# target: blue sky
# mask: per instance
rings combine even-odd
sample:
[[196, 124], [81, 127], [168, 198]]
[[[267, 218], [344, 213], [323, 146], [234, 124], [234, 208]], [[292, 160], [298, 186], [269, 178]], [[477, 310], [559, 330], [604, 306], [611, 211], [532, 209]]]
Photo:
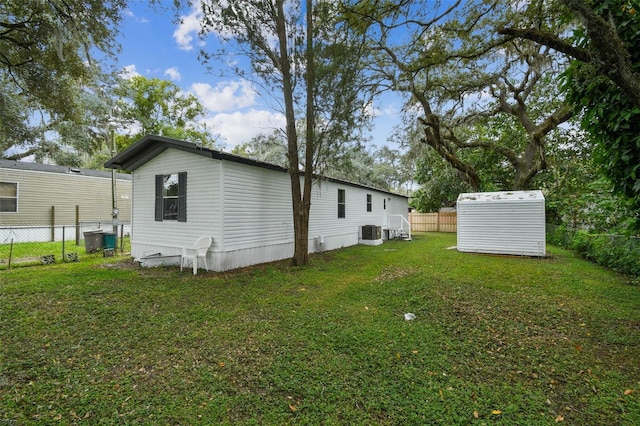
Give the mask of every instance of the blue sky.
[[[271, 129], [284, 126], [284, 117], [280, 112], [270, 108], [258, 89], [249, 82], [231, 74], [231, 70], [222, 63], [218, 66], [228, 77], [223, 78], [208, 72], [206, 66], [198, 61], [198, 53], [202, 42], [197, 36], [199, 25], [197, 9], [186, 9], [181, 12], [182, 22], [178, 22], [171, 0], [165, 0], [165, 7], [151, 7], [145, 2], [132, 1], [127, 14], [120, 29], [121, 52], [118, 56], [116, 66], [130, 75], [138, 74], [150, 78], [160, 78], [172, 81], [184, 91], [196, 95], [207, 111], [205, 122], [207, 127], [224, 145], [224, 150], [230, 150], [235, 146], [249, 140], [258, 133], [271, 133]], [[374, 129], [371, 135], [372, 141], [376, 146], [382, 146], [391, 134], [395, 125], [399, 122], [400, 99], [389, 98], [384, 104], [379, 103], [374, 106], [376, 116]], [[205, 47], [212, 50], [217, 40], [210, 36]]]

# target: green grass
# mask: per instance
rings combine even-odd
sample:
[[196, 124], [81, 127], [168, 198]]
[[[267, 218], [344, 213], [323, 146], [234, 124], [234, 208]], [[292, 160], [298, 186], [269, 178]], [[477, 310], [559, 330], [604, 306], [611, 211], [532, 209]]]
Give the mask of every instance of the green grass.
[[[0, 423], [31, 424], [345, 424], [556, 424], [640, 424], [640, 287], [629, 285], [625, 278], [560, 249], [548, 247], [549, 258], [539, 259], [466, 254], [445, 248], [455, 245], [455, 234], [422, 234], [410, 242], [387, 242], [380, 247], [358, 246], [314, 256], [309, 267], [291, 268], [282, 262], [225, 273], [180, 273], [178, 268], [141, 269], [113, 258], [0, 272]], [[414, 321], [404, 321], [407, 311], [417, 315]]]

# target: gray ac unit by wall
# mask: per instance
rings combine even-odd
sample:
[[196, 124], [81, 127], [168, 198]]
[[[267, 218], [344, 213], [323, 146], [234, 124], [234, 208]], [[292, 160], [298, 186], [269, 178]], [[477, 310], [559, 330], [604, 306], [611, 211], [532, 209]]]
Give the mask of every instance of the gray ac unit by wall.
[[369, 225], [366, 225], [362, 226], [362, 239], [365, 240], [377, 240], [381, 239], [381, 235], [382, 231], [381, 226]]

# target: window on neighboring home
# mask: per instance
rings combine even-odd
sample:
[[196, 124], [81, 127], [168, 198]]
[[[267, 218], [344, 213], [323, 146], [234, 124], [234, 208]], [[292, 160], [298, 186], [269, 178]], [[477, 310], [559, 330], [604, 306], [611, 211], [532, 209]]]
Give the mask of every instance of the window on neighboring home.
[[155, 205], [155, 221], [174, 220], [181, 222], [186, 222], [186, 183], [187, 173], [184, 172], [166, 175], [156, 175], [155, 190], [156, 190]]
[[346, 200], [345, 190], [343, 189], [338, 189], [338, 218], [345, 218], [346, 216], [346, 204], [345, 200]]
[[386, 198], [383, 198], [383, 209], [386, 210]]
[[367, 212], [372, 212], [372, 196], [371, 194], [367, 194]]
[[18, 183], [0, 182], [0, 212], [5, 212], [14, 213], [18, 211]]

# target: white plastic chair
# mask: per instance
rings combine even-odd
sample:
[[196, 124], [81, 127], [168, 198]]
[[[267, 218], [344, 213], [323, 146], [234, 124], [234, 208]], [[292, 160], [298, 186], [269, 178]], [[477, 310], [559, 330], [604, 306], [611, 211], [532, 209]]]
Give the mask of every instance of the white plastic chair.
[[197, 274], [198, 264], [198, 259], [202, 259], [204, 264], [205, 270], [208, 271], [207, 258], [207, 252], [209, 248], [212, 243], [212, 237], [208, 236], [203, 236], [196, 241], [191, 247], [183, 247], [183, 252], [181, 257], [181, 261], [180, 270], [182, 271], [186, 261], [186, 265], [190, 260], [193, 265], [193, 275]]

